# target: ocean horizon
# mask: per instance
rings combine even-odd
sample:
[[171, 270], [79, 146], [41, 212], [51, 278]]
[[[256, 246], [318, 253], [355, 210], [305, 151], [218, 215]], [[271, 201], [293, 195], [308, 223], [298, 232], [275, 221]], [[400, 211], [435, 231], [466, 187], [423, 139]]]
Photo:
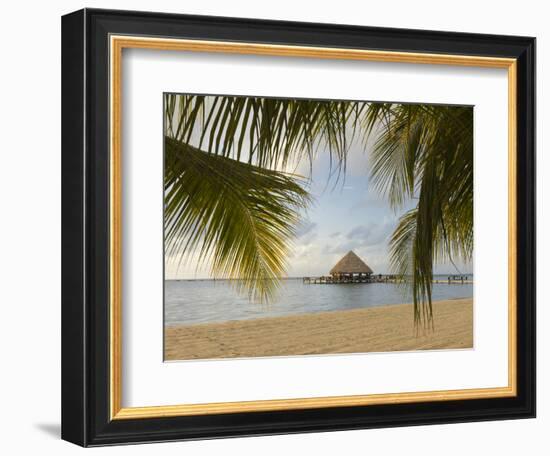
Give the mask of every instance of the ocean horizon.
[[[237, 292], [231, 284], [234, 279], [175, 279], [165, 280], [164, 307], [164, 321], [166, 326], [181, 325], [190, 325], [283, 316], [365, 308], [407, 303], [413, 302], [409, 287], [402, 284], [385, 283], [337, 284], [328, 285], [320, 284], [304, 284], [301, 277], [287, 277], [282, 280], [276, 299], [268, 304], [262, 304], [249, 300], [247, 296]], [[467, 298], [473, 297], [473, 283], [460, 284], [434, 283], [432, 294], [433, 301]], [[450, 276], [465, 276], [469, 282], [473, 281], [473, 274], [435, 274], [433, 280], [445, 280]]]

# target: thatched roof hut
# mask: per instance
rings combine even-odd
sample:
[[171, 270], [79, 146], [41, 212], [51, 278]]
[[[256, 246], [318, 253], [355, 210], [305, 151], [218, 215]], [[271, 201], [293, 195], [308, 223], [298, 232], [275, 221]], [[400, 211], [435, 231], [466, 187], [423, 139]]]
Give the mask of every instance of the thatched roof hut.
[[335, 266], [330, 270], [330, 274], [334, 276], [349, 275], [369, 275], [373, 273], [372, 269], [352, 251], [349, 251], [341, 260], [337, 262]]

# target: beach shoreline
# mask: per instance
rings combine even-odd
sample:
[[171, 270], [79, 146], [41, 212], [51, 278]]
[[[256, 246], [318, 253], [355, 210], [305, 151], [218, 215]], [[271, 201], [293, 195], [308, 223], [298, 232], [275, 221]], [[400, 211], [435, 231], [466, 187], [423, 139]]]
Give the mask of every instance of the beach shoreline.
[[436, 301], [433, 305], [435, 327], [433, 331], [420, 331], [419, 335], [415, 334], [412, 304], [399, 304], [368, 308], [324, 312], [213, 323], [166, 326], [165, 331], [165, 361], [230, 358], [240, 358], [378, 352], [445, 349], [464, 349], [473, 347], [473, 298]]

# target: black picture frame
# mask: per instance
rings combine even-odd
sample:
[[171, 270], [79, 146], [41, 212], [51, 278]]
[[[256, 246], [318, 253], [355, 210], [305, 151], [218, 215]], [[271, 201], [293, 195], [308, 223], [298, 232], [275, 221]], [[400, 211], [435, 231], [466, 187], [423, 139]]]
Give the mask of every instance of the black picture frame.
[[[62, 438], [82, 446], [325, 431], [524, 418], [535, 417], [535, 89], [535, 38], [274, 21], [92, 9], [85, 9], [64, 16], [62, 20]], [[517, 60], [517, 393], [514, 397], [276, 411], [118, 420], [110, 420], [109, 281], [109, 37], [113, 34], [326, 47], [512, 58]]]

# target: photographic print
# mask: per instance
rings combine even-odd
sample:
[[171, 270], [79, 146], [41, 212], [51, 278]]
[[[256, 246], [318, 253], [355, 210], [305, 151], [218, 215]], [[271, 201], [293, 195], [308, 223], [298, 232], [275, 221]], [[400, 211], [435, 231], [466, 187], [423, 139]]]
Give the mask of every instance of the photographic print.
[[383, 102], [294, 99], [212, 95], [164, 94], [164, 125], [165, 361], [179, 360], [473, 348], [473, 107]]
[[534, 417], [536, 401], [535, 38], [524, 37], [143, 12], [84, 9], [62, 17], [62, 439], [83, 446], [92, 446], [511, 419]]

